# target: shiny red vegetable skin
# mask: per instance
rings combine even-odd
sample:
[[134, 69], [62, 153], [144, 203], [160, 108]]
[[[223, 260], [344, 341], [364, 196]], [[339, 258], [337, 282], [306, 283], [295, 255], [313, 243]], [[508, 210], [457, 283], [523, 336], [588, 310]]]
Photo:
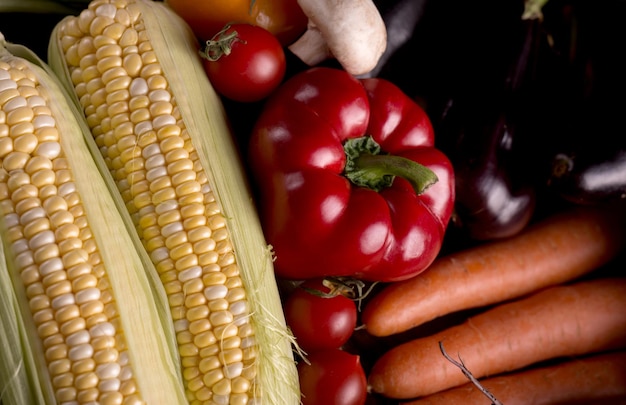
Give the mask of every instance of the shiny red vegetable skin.
[[365, 405], [367, 398], [367, 382], [365, 372], [361, 364], [360, 356], [338, 349], [316, 350], [307, 356], [307, 361], [300, 361], [297, 366], [302, 397], [302, 405]]
[[208, 77], [216, 91], [225, 97], [238, 102], [255, 102], [264, 99], [279, 86], [284, 77], [286, 69], [286, 61], [284, 51], [278, 39], [267, 30], [259, 26], [248, 24], [233, 24], [227, 26], [211, 40], [207, 41], [202, 53], [204, 68]]
[[286, 299], [284, 303], [284, 311], [287, 324], [291, 330], [299, 346], [307, 353], [318, 350], [340, 348], [350, 339], [357, 325], [357, 307], [355, 301], [336, 290], [331, 290], [322, 279], [310, 279], [298, 286]]
[[[258, 193], [261, 217], [265, 234], [275, 253], [275, 269], [278, 276], [289, 279], [306, 279], [328, 276], [347, 276], [370, 281], [395, 281], [412, 277], [425, 269], [438, 254], [454, 206], [454, 172], [449, 159], [434, 146], [434, 135], [431, 123], [424, 110], [389, 81], [373, 78], [359, 80], [340, 69], [315, 67], [293, 76], [275, 92], [264, 107], [252, 132], [249, 144], [249, 163]], [[413, 164], [418, 163], [436, 175], [436, 181], [421, 191], [403, 176], [394, 176], [391, 184], [378, 189], [355, 184], [347, 176], [347, 159], [344, 147], [350, 140], [363, 139], [368, 134], [383, 152], [378, 155], [399, 157]]]

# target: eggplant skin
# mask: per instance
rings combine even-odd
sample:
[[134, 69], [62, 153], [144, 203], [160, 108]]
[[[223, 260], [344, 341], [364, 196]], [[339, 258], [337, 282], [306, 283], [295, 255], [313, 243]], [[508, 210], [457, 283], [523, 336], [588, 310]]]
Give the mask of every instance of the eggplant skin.
[[612, 150], [602, 150], [606, 153], [559, 153], [554, 157], [551, 175], [548, 181], [548, 187], [554, 192], [570, 202], [583, 205], [596, 204], [617, 200], [626, 200], [626, 149]]
[[479, 176], [474, 176], [470, 173], [464, 176], [464, 180], [457, 182], [457, 195], [462, 196], [455, 204], [454, 224], [466, 232], [469, 237], [474, 240], [485, 240], [500, 239], [512, 236], [520, 232], [529, 223], [535, 210], [536, 198], [535, 191], [530, 187], [517, 190], [513, 193], [512, 188], [505, 176], [482, 172]]
[[521, 231], [530, 221], [535, 210], [537, 195], [535, 184], [528, 176], [528, 171], [518, 169], [528, 167], [525, 155], [520, 156], [516, 147], [516, 141], [526, 134], [525, 128], [516, 124], [503, 105], [503, 97], [494, 97], [477, 103], [475, 99], [465, 100], [459, 99], [452, 103], [445, 121], [445, 125], [439, 126], [440, 134], [450, 142], [443, 147], [453, 163], [455, 171], [455, 186], [456, 190], [455, 211], [452, 222], [457, 231], [473, 240], [490, 240], [510, 237]]

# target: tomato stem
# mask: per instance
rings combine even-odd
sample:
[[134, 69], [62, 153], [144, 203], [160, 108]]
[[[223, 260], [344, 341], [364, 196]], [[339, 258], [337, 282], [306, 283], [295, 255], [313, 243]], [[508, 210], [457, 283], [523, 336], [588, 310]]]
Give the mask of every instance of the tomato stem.
[[206, 41], [205, 46], [200, 52], [202, 57], [210, 61], [216, 61], [224, 55], [229, 55], [232, 50], [233, 42], [238, 41], [243, 43], [247, 42], [240, 39], [237, 31], [235, 30], [228, 32], [231, 26], [229, 23], [223, 29], [212, 37], [212, 39]]
[[422, 193], [429, 187], [438, 181], [436, 174], [427, 167], [407, 158], [382, 153], [380, 146], [369, 136], [347, 140], [343, 147], [346, 154], [346, 162], [344, 174], [353, 184], [379, 191], [392, 185], [394, 178], [398, 176], [408, 181], [418, 195]]

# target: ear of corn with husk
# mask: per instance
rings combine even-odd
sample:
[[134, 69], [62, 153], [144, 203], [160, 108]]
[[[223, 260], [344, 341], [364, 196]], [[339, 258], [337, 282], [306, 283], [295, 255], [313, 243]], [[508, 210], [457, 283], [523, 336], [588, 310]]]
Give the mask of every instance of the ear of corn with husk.
[[129, 215], [121, 210], [94, 161], [85, 141], [88, 131], [83, 117], [69, 100], [69, 96], [46, 65], [24, 46], [7, 43], [0, 33], [0, 233], [2, 242], [0, 246], [0, 376], [3, 404], [108, 403], [184, 403], [185, 397], [170, 313], [167, 309], [165, 292], [147, 255], [141, 249]]
[[152, 260], [167, 295], [177, 340], [185, 389], [189, 403], [258, 404], [290, 405], [300, 403], [297, 373], [292, 350], [293, 340], [286, 327], [273, 270], [271, 250], [264, 239], [247, 181], [221, 102], [205, 75], [199, 55], [197, 42], [188, 26], [164, 4], [147, 0], [94, 0], [80, 15], [68, 17], [59, 23], [52, 34], [48, 62], [72, 93], [76, 105], [84, 114], [92, 135], [88, 142], [111, 175], [145, 249]]

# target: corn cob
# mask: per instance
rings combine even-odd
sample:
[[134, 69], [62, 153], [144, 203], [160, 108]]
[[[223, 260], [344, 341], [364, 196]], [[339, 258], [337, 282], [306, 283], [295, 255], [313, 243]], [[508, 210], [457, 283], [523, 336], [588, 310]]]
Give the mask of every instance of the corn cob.
[[84, 140], [88, 130], [82, 117], [47, 66], [25, 47], [6, 42], [0, 33], [0, 233], [2, 241], [0, 252], [0, 267], [2, 330], [0, 334], [2, 404], [69, 404], [90, 403], [113, 404], [182, 404], [186, 400], [178, 364], [174, 335], [166, 305], [159, 306], [157, 272], [145, 254], [140, 253], [129, 216], [123, 217]]
[[245, 175], [221, 102], [205, 75], [198, 52], [198, 45], [188, 26], [164, 4], [147, 0], [94, 0], [80, 15], [62, 20], [54, 30], [49, 47], [49, 63], [75, 95], [75, 103], [83, 112], [92, 134], [93, 147], [101, 153], [146, 250], [153, 262], [168, 296], [176, 333], [188, 403], [259, 404], [291, 405], [300, 403], [298, 381], [292, 349], [293, 341], [286, 326], [273, 270], [271, 250], [264, 239]]

